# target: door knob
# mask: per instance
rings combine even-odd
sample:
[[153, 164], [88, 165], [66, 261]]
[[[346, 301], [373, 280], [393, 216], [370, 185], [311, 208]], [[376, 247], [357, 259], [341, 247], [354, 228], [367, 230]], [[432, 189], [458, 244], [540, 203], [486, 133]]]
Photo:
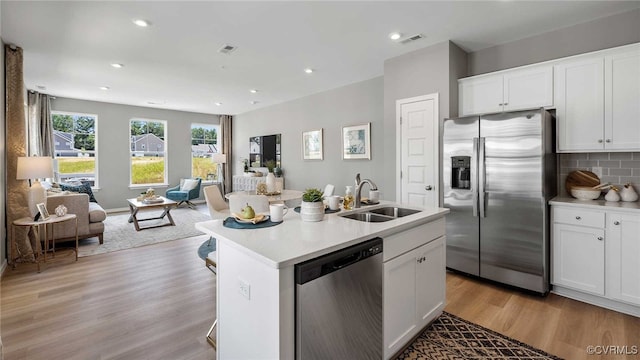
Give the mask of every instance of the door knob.
[[597, 239], [598, 240], [602, 241], [604, 239], [602, 238], [604, 237], [601, 236], [597, 237]]
[[606, 139], [606, 143], [610, 143], [612, 141], [610, 139]]
[[598, 139], [598, 143], [602, 143], [604, 141], [602, 139]]
[[430, 185], [426, 185], [428, 186], [425, 186], [425, 190], [430, 191], [434, 188]]
[[621, 223], [618, 221], [614, 221], [614, 225], [618, 225]]

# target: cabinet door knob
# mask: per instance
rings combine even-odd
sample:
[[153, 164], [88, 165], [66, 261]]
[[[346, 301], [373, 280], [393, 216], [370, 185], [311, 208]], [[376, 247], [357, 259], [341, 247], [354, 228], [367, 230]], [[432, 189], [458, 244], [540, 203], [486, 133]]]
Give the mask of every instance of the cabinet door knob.
[[614, 225], [620, 225], [620, 222], [618, 221], [614, 221]]
[[505, 106], [506, 106], [509, 104], [507, 103], [502, 104]]
[[606, 143], [611, 143], [611, 139], [606, 139]]
[[603, 140], [602, 139], [598, 139], [598, 143], [603, 143]]
[[577, 219], [575, 220], [581, 220], [581, 217], [579, 216], [574, 217]]
[[428, 186], [425, 186], [425, 190], [430, 191], [434, 188], [430, 185], [426, 185]]
[[603, 239], [603, 238], [604, 237], [600, 236], [596, 238], [600, 241], [604, 240]]

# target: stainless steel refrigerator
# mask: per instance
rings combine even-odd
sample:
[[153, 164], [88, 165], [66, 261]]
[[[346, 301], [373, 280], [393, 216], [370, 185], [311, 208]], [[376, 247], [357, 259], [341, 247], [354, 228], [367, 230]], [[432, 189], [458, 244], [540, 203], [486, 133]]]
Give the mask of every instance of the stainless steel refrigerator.
[[496, 114], [445, 120], [443, 126], [443, 183], [444, 207], [449, 208], [451, 213], [447, 216], [447, 268], [540, 293], [546, 293], [549, 289], [549, 213], [548, 200], [556, 195], [556, 157], [554, 153], [554, 132], [553, 115], [542, 109]]

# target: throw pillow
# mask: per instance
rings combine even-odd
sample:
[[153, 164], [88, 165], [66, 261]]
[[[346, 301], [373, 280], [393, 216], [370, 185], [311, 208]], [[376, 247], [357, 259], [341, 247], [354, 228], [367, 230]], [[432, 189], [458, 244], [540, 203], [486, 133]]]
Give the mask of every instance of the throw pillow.
[[89, 182], [82, 182], [81, 185], [76, 185], [64, 183], [60, 183], [60, 188], [63, 190], [80, 193], [86, 193], [89, 197], [89, 201], [97, 203], [97, 200], [96, 200], [92, 191], [91, 186]]
[[198, 184], [198, 180], [194, 179], [184, 179], [184, 181], [181, 186], [180, 189], [180, 191], [188, 191], [192, 190], [196, 188]]

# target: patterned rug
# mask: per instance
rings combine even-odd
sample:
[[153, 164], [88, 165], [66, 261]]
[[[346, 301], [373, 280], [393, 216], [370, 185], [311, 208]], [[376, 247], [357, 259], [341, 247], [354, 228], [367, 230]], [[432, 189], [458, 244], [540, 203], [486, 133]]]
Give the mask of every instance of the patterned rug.
[[518, 341], [473, 323], [467, 321], [444, 311], [441, 316], [430, 325], [397, 359], [410, 359], [451, 360], [455, 359], [468, 360], [493, 359], [497, 360], [506, 359], [515, 360], [528, 359], [545, 360], [549, 359], [560, 360], [562, 359]]
[[[110, 214], [105, 221], [104, 244], [99, 244], [97, 237], [79, 241], [79, 255], [80, 257], [100, 254], [142, 246], [173, 240], [200, 235], [204, 234], [194, 227], [195, 222], [210, 220], [210, 216], [204, 214], [198, 211], [184, 207], [171, 210], [171, 214], [175, 222], [176, 226], [168, 226], [148, 229], [137, 231], [132, 223], [128, 223], [129, 213]], [[150, 211], [141, 212], [139, 218], [145, 218], [157, 217], [163, 212], [160, 209], [157, 213]], [[142, 227], [166, 223], [168, 221], [166, 218], [162, 220], [155, 220], [145, 221], [141, 223]]]

